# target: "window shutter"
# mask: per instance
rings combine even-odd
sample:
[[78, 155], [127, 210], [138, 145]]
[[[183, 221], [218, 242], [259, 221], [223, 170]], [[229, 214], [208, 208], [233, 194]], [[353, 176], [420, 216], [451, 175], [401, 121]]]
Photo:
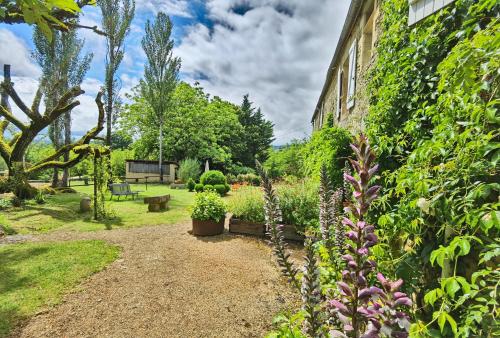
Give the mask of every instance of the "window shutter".
[[342, 69], [339, 67], [337, 75], [337, 99], [336, 112], [336, 116], [337, 120], [340, 120], [341, 114], [342, 101], [341, 103], [342, 95]]
[[349, 109], [353, 107], [355, 102], [355, 97], [354, 99], [355, 94], [356, 84], [356, 67], [357, 63], [356, 59], [357, 49], [357, 41], [355, 40], [352, 45], [349, 51], [349, 70], [348, 87], [348, 91], [347, 108]]

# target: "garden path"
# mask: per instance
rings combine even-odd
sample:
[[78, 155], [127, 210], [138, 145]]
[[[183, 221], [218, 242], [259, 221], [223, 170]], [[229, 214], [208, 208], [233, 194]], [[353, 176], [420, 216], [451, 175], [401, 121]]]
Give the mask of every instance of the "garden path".
[[120, 258], [105, 269], [86, 280], [76, 291], [65, 296], [62, 304], [44, 310], [12, 333], [16, 337], [260, 337], [269, 330], [272, 317], [278, 312], [297, 303], [297, 297], [279, 274], [267, 245], [257, 239], [236, 237], [228, 234], [207, 238], [197, 238], [188, 234], [190, 224], [174, 225], [82, 233], [74, 232], [59, 232], [38, 236], [33, 240], [44, 241], [99, 239], [121, 246], [123, 250]]

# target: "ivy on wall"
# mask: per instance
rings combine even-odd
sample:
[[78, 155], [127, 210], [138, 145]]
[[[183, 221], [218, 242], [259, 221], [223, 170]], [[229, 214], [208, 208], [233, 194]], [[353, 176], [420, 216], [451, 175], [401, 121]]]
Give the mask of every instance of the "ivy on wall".
[[377, 47], [377, 61], [370, 75], [370, 110], [366, 119], [366, 130], [379, 155], [386, 189], [376, 211], [370, 216], [378, 220], [382, 242], [375, 252], [384, 262], [383, 266], [387, 271], [405, 279], [406, 292], [413, 294], [417, 305], [414, 315], [413, 336], [434, 336], [451, 337], [490, 336], [498, 329], [495, 323], [498, 315], [497, 290], [500, 280], [499, 200], [500, 118], [498, 114], [500, 76], [500, 30], [498, 0], [458, 0], [452, 5], [412, 27], [407, 26], [408, 0], [383, 0], [381, 7], [381, 34]]

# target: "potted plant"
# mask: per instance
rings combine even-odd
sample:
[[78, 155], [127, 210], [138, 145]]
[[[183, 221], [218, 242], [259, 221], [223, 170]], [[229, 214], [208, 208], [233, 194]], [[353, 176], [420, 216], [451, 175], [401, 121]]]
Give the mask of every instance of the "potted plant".
[[192, 234], [198, 236], [208, 236], [217, 235], [223, 233], [226, 213], [226, 205], [220, 196], [215, 191], [208, 191], [204, 192], [198, 193], [195, 196], [195, 203], [192, 209], [191, 217], [192, 219]]

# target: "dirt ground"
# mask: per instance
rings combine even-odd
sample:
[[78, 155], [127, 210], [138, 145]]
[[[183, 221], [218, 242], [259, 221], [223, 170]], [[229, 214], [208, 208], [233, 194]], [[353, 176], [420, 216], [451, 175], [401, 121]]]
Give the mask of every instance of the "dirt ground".
[[55, 233], [34, 237], [35, 241], [52, 241], [86, 239], [100, 239], [119, 245], [123, 250], [121, 257], [103, 271], [94, 275], [87, 280], [74, 292], [65, 297], [63, 303], [55, 307], [44, 310], [13, 332], [12, 337], [261, 337], [271, 329], [272, 317], [281, 310], [297, 306], [298, 297], [281, 276], [275, 264], [269, 247], [261, 240], [240, 237], [227, 234], [213, 237], [195, 237], [189, 234], [190, 224], [175, 225], [83, 233]]

